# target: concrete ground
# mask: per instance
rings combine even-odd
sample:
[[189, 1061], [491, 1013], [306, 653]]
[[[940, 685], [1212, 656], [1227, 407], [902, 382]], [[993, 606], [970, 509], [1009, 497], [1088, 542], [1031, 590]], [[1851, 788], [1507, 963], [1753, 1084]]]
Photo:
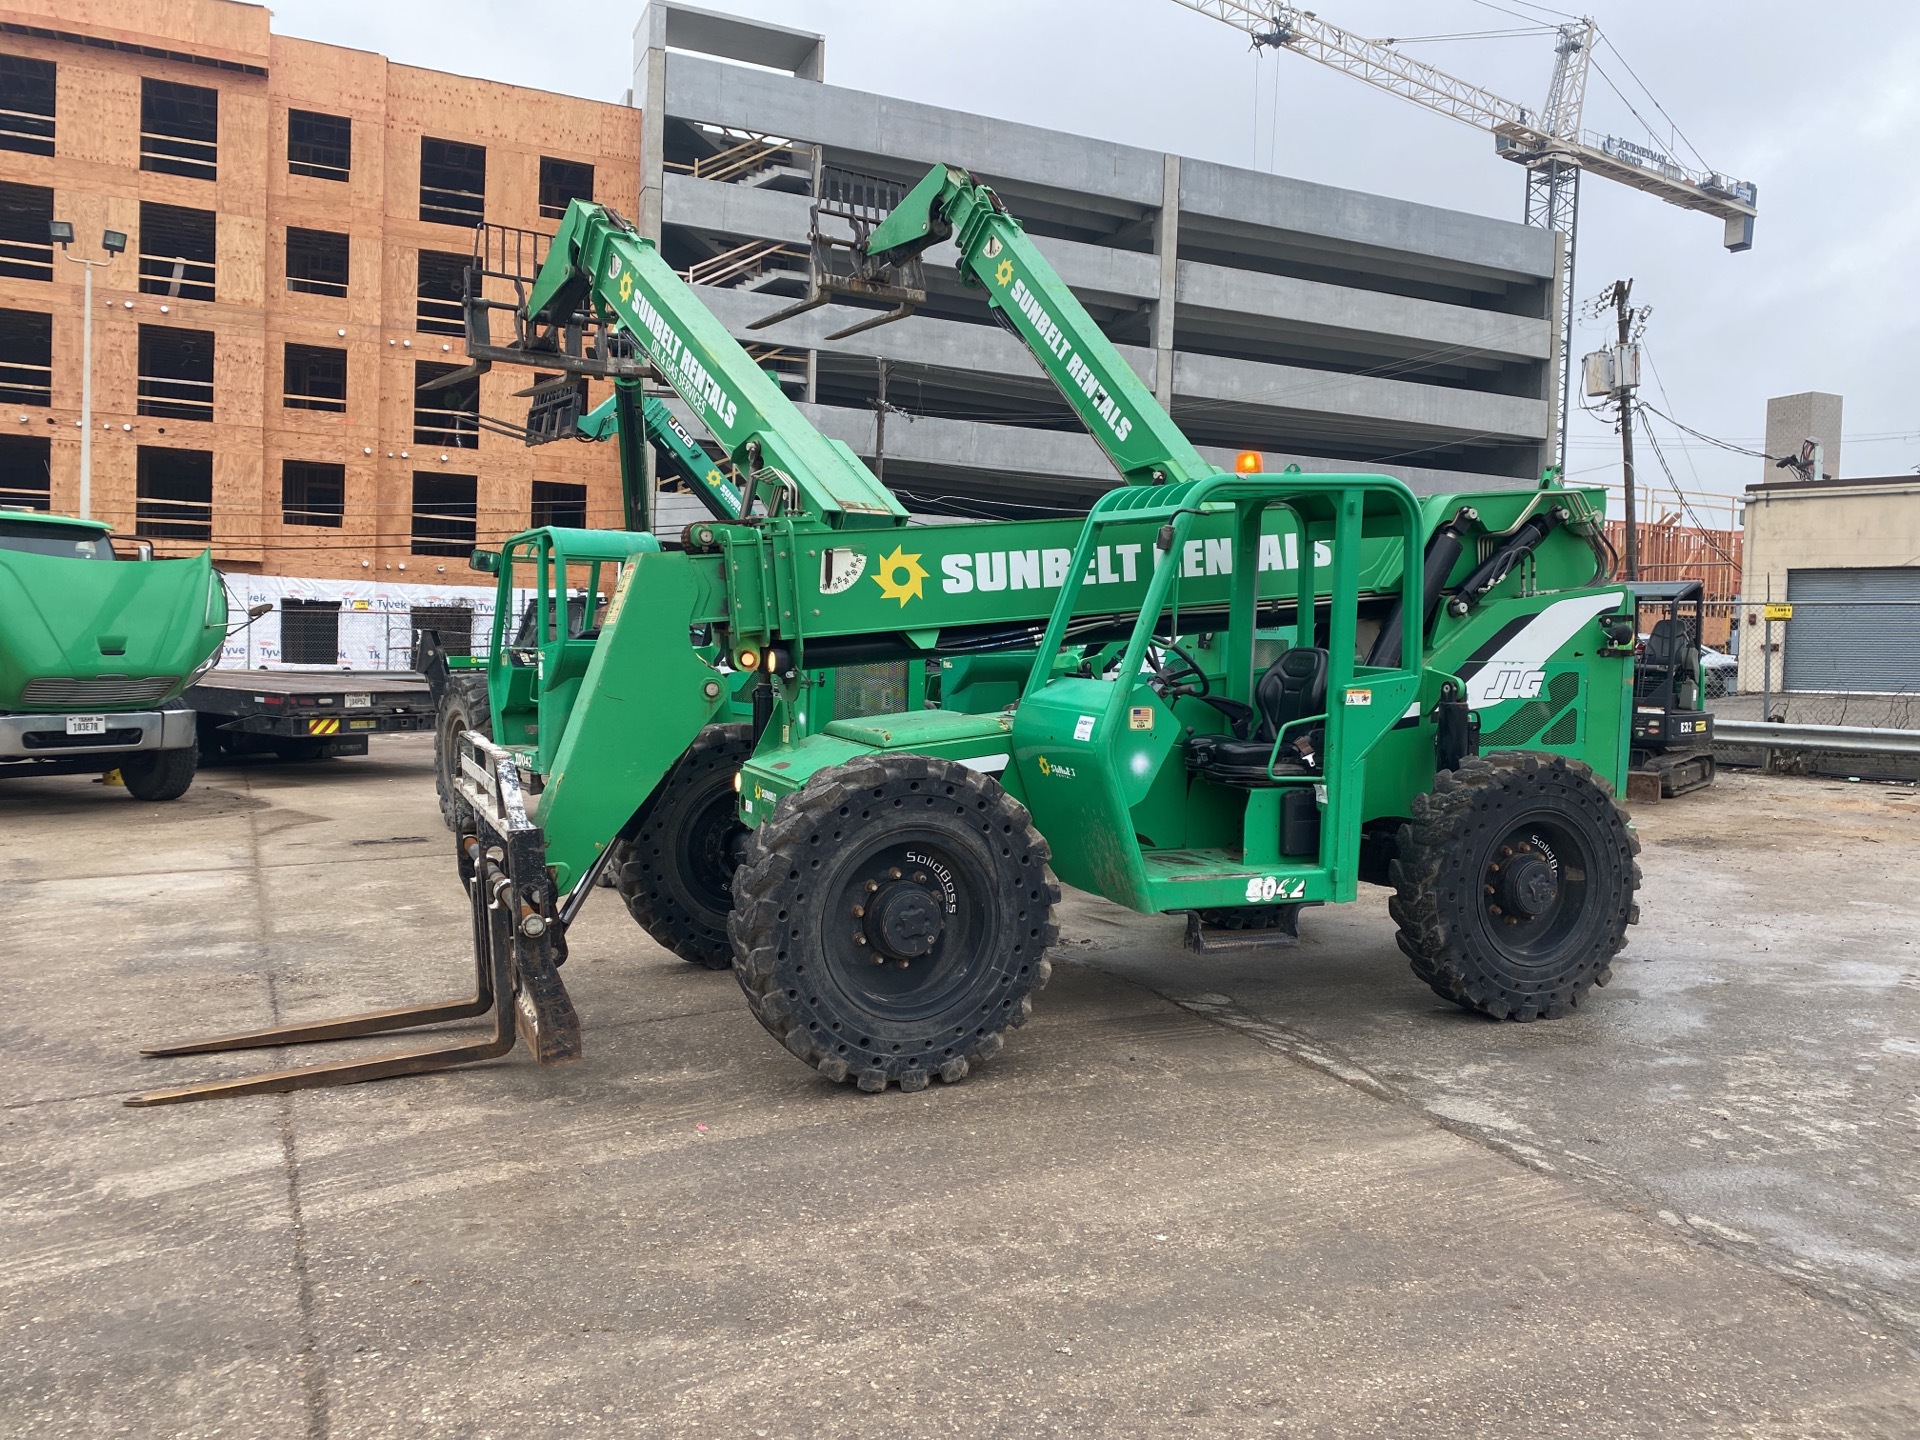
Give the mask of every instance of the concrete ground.
[[1172, 920], [1143, 920], [1075, 895], [1054, 982], [1003, 1056], [960, 1087], [872, 1098], [813, 1078], [757, 1028], [729, 977], [697, 971], [652, 947], [607, 895], [588, 906], [566, 976], [585, 1023], [586, 1059], [544, 1072], [521, 1057], [459, 1073], [332, 1091], [137, 1112], [117, 1100], [144, 1087], [271, 1064], [270, 1056], [141, 1061], [139, 1042], [454, 993], [467, 981], [464, 906], [433, 800], [426, 741], [380, 740], [366, 759], [211, 771], [176, 805], [145, 807], [88, 780], [0, 781], [0, 874], [8, 883], [10, 1042], [0, 1054], [0, 1434], [42, 1436], [1570, 1435], [1907, 1436], [1920, 1432], [1920, 1178], [1919, 803], [1911, 790], [1728, 776], [1715, 791], [1644, 810], [1645, 919], [1611, 986], [1567, 1022], [1500, 1026], [1444, 1007], [1406, 972], [1379, 899], [1307, 915], [1302, 946], [1258, 962], [1188, 956]]

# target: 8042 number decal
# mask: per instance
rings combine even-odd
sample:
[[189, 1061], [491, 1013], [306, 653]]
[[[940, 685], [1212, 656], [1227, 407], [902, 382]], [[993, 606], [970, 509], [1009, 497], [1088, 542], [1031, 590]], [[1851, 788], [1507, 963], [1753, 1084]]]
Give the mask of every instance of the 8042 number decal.
[[1304, 899], [1305, 880], [1266, 876], [1248, 879], [1245, 894], [1246, 903], [1263, 903], [1295, 901]]

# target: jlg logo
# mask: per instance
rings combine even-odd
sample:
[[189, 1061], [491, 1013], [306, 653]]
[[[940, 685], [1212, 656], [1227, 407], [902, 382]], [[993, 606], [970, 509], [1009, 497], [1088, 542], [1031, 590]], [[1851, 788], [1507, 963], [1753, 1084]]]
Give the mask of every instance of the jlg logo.
[[1540, 694], [1545, 678], [1544, 671], [1537, 667], [1510, 664], [1495, 667], [1485, 688], [1486, 704], [1513, 699], [1532, 699]]

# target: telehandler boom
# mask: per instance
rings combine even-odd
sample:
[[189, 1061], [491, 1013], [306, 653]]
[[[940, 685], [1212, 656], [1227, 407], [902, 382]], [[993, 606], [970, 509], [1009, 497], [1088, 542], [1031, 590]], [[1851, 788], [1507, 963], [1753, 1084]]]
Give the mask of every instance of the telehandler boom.
[[[963, 265], [1101, 443], [1126, 482], [1077, 519], [917, 526], [850, 450], [816, 432], [642, 237], [606, 209], [575, 201], [553, 240], [483, 236], [471, 284], [504, 278], [516, 303], [470, 299], [470, 354], [627, 380], [655, 372], [687, 402], [743, 477], [740, 518], [693, 525], [680, 547], [643, 532], [535, 531], [508, 544], [498, 564], [531, 566], [540, 632], [521, 669], [519, 719], [460, 737], [460, 789], [471, 817], [457, 844], [474, 914], [476, 994], [453, 1009], [496, 1015], [491, 1041], [138, 1096], [144, 1104], [351, 1082], [502, 1053], [518, 1031], [544, 1063], [579, 1055], [578, 1024], [559, 978], [568, 926], [604, 868], [617, 864], [635, 918], [688, 959], [731, 964], [757, 1017], [792, 1053], [830, 1079], [915, 1090], [993, 1056], [1047, 977], [1058, 877], [1143, 913], [1186, 912], [1194, 946], [1290, 940], [1303, 906], [1353, 899], [1362, 881], [1392, 885], [1399, 942], [1420, 979], [1462, 1006], [1517, 1020], [1563, 1014], [1601, 982], [1636, 913], [1636, 841], [1612, 795], [1625, 763], [1633, 616], [1625, 588], [1605, 583], [1601, 493], [1560, 487], [1421, 498], [1384, 475], [1225, 474], [1199, 456], [986, 186], [940, 166], [871, 234], [866, 254], [877, 269], [954, 235]], [[938, 709], [837, 714], [818, 678], [849, 666], [931, 667], [940, 675]], [[238, 1048], [402, 1028], [448, 1016], [436, 1007], [238, 1036], [173, 1050]], [[562, 622], [570, 577], [615, 578], [601, 624], [573, 635]], [[754, 724], [715, 725], [738, 676], [755, 677]], [[511, 341], [487, 333], [488, 309], [512, 310]]]

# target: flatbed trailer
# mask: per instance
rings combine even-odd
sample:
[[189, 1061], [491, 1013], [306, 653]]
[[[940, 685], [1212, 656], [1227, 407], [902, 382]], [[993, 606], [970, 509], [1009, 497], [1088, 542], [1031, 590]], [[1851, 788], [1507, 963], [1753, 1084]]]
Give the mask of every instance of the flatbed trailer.
[[413, 672], [215, 670], [209, 671], [185, 692], [184, 700], [195, 712], [202, 761], [247, 753], [271, 753], [288, 760], [310, 760], [367, 753], [369, 735], [432, 729], [434, 706], [426, 676]]

